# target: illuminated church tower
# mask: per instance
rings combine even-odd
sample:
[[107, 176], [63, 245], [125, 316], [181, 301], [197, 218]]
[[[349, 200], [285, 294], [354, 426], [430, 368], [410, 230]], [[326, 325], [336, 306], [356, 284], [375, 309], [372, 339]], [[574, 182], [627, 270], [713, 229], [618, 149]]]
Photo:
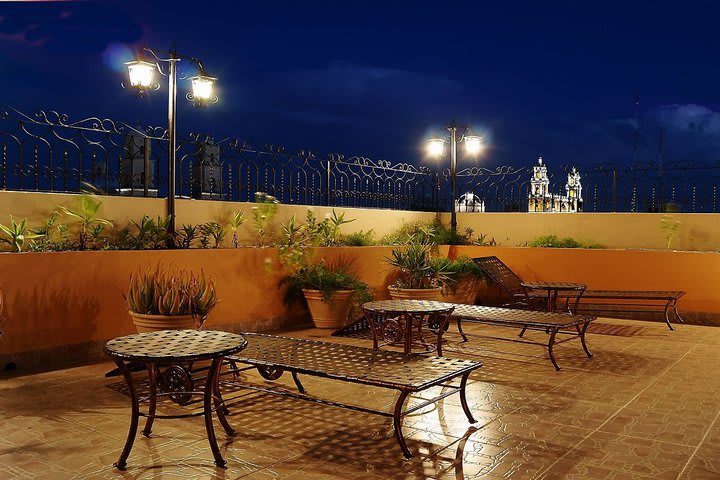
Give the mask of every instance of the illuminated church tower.
[[582, 191], [581, 178], [579, 173], [574, 166], [569, 174], [568, 172], [568, 179], [566, 185], [566, 193], [568, 201], [568, 212], [578, 212], [582, 211]]
[[538, 157], [538, 164], [533, 167], [533, 171], [530, 182], [530, 191], [528, 201], [528, 212], [543, 212], [552, 210], [552, 196], [549, 191], [549, 179], [547, 173], [547, 167], [543, 164], [542, 157]]

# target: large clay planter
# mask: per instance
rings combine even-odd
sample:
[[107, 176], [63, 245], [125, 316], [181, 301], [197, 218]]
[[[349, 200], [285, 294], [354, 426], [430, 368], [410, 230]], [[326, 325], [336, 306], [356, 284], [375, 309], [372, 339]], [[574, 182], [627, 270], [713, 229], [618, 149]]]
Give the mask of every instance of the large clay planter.
[[169, 316], [161, 315], [146, 315], [133, 312], [129, 312], [137, 329], [138, 333], [150, 332], [155, 331], [173, 329], [196, 329], [198, 324], [196, 317], [192, 315]]
[[352, 307], [354, 298], [354, 290], [342, 290], [333, 292], [329, 301], [325, 301], [322, 291], [303, 289], [303, 293], [307, 302], [310, 312], [312, 318], [316, 328], [336, 329], [344, 327], [347, 323], [350, 311]]
[[417, 300], [430, 300], [443, 301], [442, 290], [440, 287], [427, 289], [413, 289], [397, 288], [390, 286], [387, 288], [392, 299], [404, 300], [408, 299]]
[[450, 303], [475, 305], [475, 302], [479, 285], [479, 281], [477, 277], [471, 276], [461, 278], [455, 286], [455, 292], [448, 288], [442, 295], [443, 301]]

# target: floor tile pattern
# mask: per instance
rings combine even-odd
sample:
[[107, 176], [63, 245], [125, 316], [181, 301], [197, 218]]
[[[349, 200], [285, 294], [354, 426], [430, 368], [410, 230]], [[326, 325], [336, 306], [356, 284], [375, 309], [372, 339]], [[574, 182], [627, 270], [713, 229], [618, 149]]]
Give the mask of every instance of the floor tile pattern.
[[[106, 378], [102, 375], [114, 366], [109, 362], [38, 374], [4, 373], [0, 382], [0, 479], [357, 479], [526, 479], [531, 480], [720, 479], [720, 328], [684, 325], [670, 333], [663, 324], [626, 320], [601, 319], [604, 326], [587, 336], [594, 358], [588, 359], [576, 341], [557, 346], [556, 355], [563, 370], [555, 372], [542, 348], [490, 339], [480, 335], [512, 338], [512, 329], [467, 324], [471, 342], [463, 343], [452, 331], [447, 335], [446, 356], [483, 360], [484, 367], [473, 373], [467, 388], [470, 407], [479, 422], [468, 425], [457, 394], [405, 417], [404, 430], [413, 459], [403, 459], [388, 419], [230, 386], [222, 387], [230, 410], [229, 420], [239, 433], [229, 438], [216, 423], [216, 432], [228, 469], [214, 467], [201, 418], [156, 421], [151, 438], [138, 435], [125, 473], [112, 469], [126, 437], [130, 410], [126, 390], [119, 377]], [[322, 397], [372, 408], [392, 409], [396, 394], [388, 390], [305, 377], [307, 391]], [[368, 339], [330, 337], [327, 331], [308, 329], [283, 334], [368, 347]], [[162, 414], [197, 409], [197, 402], [185, 407], [162, 403]], [[287, 374], [272, 384], [273, 388], [293, 389], [292, 381]], [[242, 373], [243, 381], [270, 386], [253, 372]], [[141, 371], [135, 375], [143, 391], [146, 375]], [[543, 339], [541, 331], [526, 334]]]

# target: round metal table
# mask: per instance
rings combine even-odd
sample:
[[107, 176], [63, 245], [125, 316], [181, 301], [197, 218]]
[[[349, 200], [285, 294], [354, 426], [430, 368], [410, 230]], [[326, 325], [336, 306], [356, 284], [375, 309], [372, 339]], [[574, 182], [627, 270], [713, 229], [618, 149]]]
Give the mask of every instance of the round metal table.
[[[132, 410], [130, 428], [124, 448], [118, 460], [114, 465], [120, 470], [125, 470], [126, 462], [132, 448], [137, 431], [140, 415], [148, 418], [142, 435], [150, 436], [154, 418], [184, 418], [203, 415], [209, 443], [217, 466], [223, 467], [226, 463], [221, 454], [217, 444], [212, 421], [212, 412], [215, 411], [221, 424], [228, 435], [235, 433], [225, 417], [223, 401], [219, 389], [219, 373], [224, 357], [238, 352], [246, 348], [247, 340], [241, 335], [219, 331], [179, 330], [165, 330], [120, 337], [106, 342], [105, 351], [113, 359], [122, 373], [130, 393]], [[203, 395], [203, 412], [180, 415], [156, 415], [157, 397], [167, 396], [177, 401], [178, 397]], [[190, 377], [184, 375], [179, 371], [186, 372], [180, 365], [203, 360], [211, 361], [203, 391], [195, 391], [191, 378], [189, 390], [182, 388]], [[148, 398], [139, 399], [128, 364], [143, 362], [147, 367], [150, 390]], [[179, 374], [175, 377], [177, 385], [169, 391], [158, 392], [158, 366], [170, 366], [171, 377], [173, 371]], [[140, 400], [149, 402], [148, 413], [140, 412]]]
[[578, 304], [583, 292], [586, 290], [587, 286], [581, 283], [567, 282], [522, 282], [521, 286], [530, 290], [543, 290], [547, 291], [547, 312], [557, 312], [557, 305], [558, 293], [561, 291], [574, 291], [579, 293], [574, 297], [575, 301], [575, 306], [572, 313], [576, 313]]
[[[424, 300], [385, 300], [369, 302], [362, 305], [363, 312], [370, 325], [373, 338], [373, 348], [377, 350], [381, 346], [379, 342], [382, 338], [386, 345], [403, 345], [405, 355], [412, 352], [413, 342], [412, 338], [413, 326], [417, 331], [419, 344], [426, 352], [437, 351], [438, 355], [442, 357], [442, 335], [447, 329], [451, 314], [454, 310], [454, 306], [443, 302]], [[429, 345], [424, 341], [422, 329], [424, 323], [438, 336], [434, 346]]]

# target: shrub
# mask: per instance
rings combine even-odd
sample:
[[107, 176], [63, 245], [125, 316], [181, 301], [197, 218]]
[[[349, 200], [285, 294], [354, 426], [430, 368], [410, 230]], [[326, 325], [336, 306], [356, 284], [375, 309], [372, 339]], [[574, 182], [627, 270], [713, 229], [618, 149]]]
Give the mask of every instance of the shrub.
[[605, 246], [594, 242], [587, 243], [576, 240], [571, 237], [566, 237], [560, 238], [555, 235], [548, 235], [544, 236], [538, 237], [527, 243], [529, 247], [558, 248], [605, 248]]

